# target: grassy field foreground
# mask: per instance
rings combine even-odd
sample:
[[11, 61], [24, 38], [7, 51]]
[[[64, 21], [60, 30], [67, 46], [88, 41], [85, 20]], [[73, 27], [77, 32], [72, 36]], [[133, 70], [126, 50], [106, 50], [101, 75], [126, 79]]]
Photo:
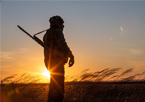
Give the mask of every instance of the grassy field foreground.
[[[132, 75], [132, 74], [128, 76], [128, 74], [132, 72], [133, 68], [128, 69], [119, 74], [116, 73], [122, 68], [107, 68], [100, 71], [92, 72], [88, 72], [89, 69], [82, 71], [79, 75], [67, 77], [65, 79], [65, 93], [63, 102], [145, 102], [145, 71], [141, 73]], [[16, 74], [6, 77], [2, 80], [1, 81], [2, 85], [1, 86], [1, 93], [0, 102], [46, 102], [47, 100], [48, 93], [49, 89], [49, 84], [41, 84], [41, 80], [40, 76], [33, 76], [30, 74], [25, 73], [20, 76], [17, 76]], [[68, 80], [72, 80], [70, 81], [68, 83]], [[141, 82], [138, 81], [140, 80]], [[24, 83], [26, 84], [21, 84]]]
[[[68, 82], [66, 83], [65, 84], [65, 93], [63, 102], [145, 102], [145, 84], [144, 82], [140, 83], [132, 83], [134, 82], [126, 83], [106, 83], [100, 82], [102, 83], [94, 82]], [[10, 85], [2, 85], [1, 88], [1, 102], [46, 102], [49, 89], [48, 84], [12, 84]]]

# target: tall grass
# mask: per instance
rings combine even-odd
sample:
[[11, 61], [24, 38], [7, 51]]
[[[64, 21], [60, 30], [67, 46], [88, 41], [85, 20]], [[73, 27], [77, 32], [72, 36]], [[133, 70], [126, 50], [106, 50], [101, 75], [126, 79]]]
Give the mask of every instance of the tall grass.
[[32, 75], [28, 73], [26, 73], [22, 74], [21, 76], [19, 76], [16, 74], [6, 77], [5, 78], [1, 80], [1, 84], [28, 84], [35, 83], [40, 81], [40, 75], [38, 75], [32, 76]]
[[[127, 82], [134, 81], [134, 79], [138, 77], [137, 81], [138, 79], [139, 81], [139, 78], [145, 74], [145, 70], [144, 72], [140, 74], [136, 74], [128, 76], [125, 76], [132, 72], [134, 68], [131, 68], [124, 71], [120, 74], [118, 74], [117, 76], [117, 72], [121, 69], [123, 68], [111, 68], [113, 69], [109, 68], [106, 68], [100, 71], [93, 72], [89, 72], [88, 73], [89, 69], [86, 69], [82, 71], [79, 75], [73, 76], [67, 76], [66, 80], [69, 81], [67, 80], [72, 80], [72, 82], [98, 82], [107, 81], [111, 81], [111, 83], [113, 79], [113, 82]], [[114, 75], [115, 73], [116, 75]]]
[[[138, 77], [137, 81], [138, 80], [144, 75], [145, 75], [145, 70], [143, 73], [139, 74], [129, 75], [131, 76], [127, 75], [132, 72], [134, 68], [131, 68], [124, 71], [120, 74], [117, 74], [117, 72], [121, 69], [123, 68], [106, 68], [100, 71], [93, 72], [89, 72], [89, 69], [86, 69], [82, 71], [79, 75], [71, 76], [67, 76], [65, 79], [66, 83], [67, 81], [72, 82], [98, 82], [107, 81], [111, 81], [113, 80], [115, 82], [127, 82], [132, 81], [136, 78]], [[23, 73], [23, 74], [19, 76], [16, 74], [6, 77], [5, 78], [1, 80], [1, 84], [25, 84], [40, 83], [42, 78], [42, 76], [40, 75], [32, 75], [28, 73]]]
[[[64, 102], [91, 102], [92, 100], [95, 102], [101, 102], [101, 99], [103, 102], [103, 97], [106, 97], [107, 100], [110, 100], [114, 97], [112, 96], [106, 96], [109, 94], [104, 94], [107, 92], [115, 97], [119, 97], [115, 99], [117, 100], [121, 100], [118, 98], [124, 93], [121, 91], [121, 87], [123, 91], [123, 87], [121, 85], [117, 86], [113, 85], [107, 86], [107, 83], [106, 85], [100, 83], [105, 81], [122, 82], [130, 82], [132, 81], [141, 79], [142, 76], [145, 75], [145, 70], [143, 73], [139, 74], [129, 75], [133, 70], [133, 68], [128, 69], [124, 71], [120, 74], [116, 74], [122, 69], [120, 68], [106, 68], [102, 70], [94, 72], [89, 72], [89, 69], [86, 69], [82, 71], [79, 75], [71, 76], [66, 77], [65, 89], [65, 93]], [[48, 84], [34, 84], [36, 83], [40, 83], [41, 81], [41, 76], [39, 75], [32, 76], [31, 74], [25, 73], [19, 76], [16, 74], [6, 77], [2, 80], [1, 81], [2, 84], [6, 84], [4, 85], [6, 86], [2, 87], [2, 90], [6, 96], [9, 101], [7, 102], [45, 102], [47, 99], [47, 97], [49, 89]], [[113, 90], [117, 90], [115, 93], [111, 91]], [[95, 96], [96, 94], [98, 98], [96, 100]], [[101, 98], [100, 94], [104, 96]], [[142, 94], [145, 90], [142, 90]], [[87, 82], [91, 82], [90, 84]], [[91, 83], [93, 82], [95, 82], [95, 83]], [[127, 87], [125, 86], [124, 86], [125, 88]], [[142, 96], [137, 96], [140, 97]]]
[[[40, 75], [38, 75], [32, 76], [32, 75], [28, 73], [25, 73], [23, 74], [20, 76], [19, 76], [16, 74], [6, 77], [2, 80], [1, 79], [2, 89], [1, 95], [2, 93], [4, 97], [1, 101], [3, 102], [7, 101], [5, 102], [30, 102], [30, 100], [32, 100], [34, 96], [37, 97], [38, 93], [36, 96], [35, 92], [36, 93], [40, 90], [38, 89], [42, 86], [39, 85], [39, 88], [37, 84], [34, 83], [39, 83], [39, 82], [41, 79]], [[33, 97], [30, 97], [31, 96]]]
[[[117, 74], [118, 70], [119, 72], [121, 68], [111, 68], [113, 69], [108, 68], [102, 69], [104, 70], [93, 72], [89, 72], [89, 69], [83, 70], [80, 74], [76, 76], [68, 77], [67, 80], [68, 80], [72, 78], [74, 79], [70, 82], [72, 83], [66, 83], [65, 90], [67, 90], [65, 94], [64, 102], [145, 102], [145, 97], [144, 99], [145, 91], [145, 84], [140, 84], [136, 83], [132, 84], [129, 84], [129, 82], [139, 80], [144, 80], [140, 78], [144, 75], [145, 75], [145, 72], [144, 72], [140, 74], [129, 75], [133, 70], [133, 68], [128, 69], [124, 71], [120, 74]], [[108, 83], [110, 84], [104, 83], [100, 83], [103, 82], [109, 82], [107, 81], [115, 82], [113, 83]], [[126, 83], [124, 84], [123, 84], [124, 82]], [[126, 84], [127, 81], [128, 84]], [[115, 83], [118, 82], [120, 83]]]

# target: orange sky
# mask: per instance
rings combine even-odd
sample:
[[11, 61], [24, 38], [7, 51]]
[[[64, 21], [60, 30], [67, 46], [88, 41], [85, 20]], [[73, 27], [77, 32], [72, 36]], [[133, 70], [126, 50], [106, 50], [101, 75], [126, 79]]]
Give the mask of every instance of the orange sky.
[[[57, 1], [55, 2], [51, 1], [46, 2], [40, 1], [41, 2], [31, 1], [20, 2], [14, 1], [2, 1], [1, 4], [1, 68], [1, 79], [7, 76], [14, 74], [22, 74], [26, 72], [37, 74], [41, 74], [45, 70], [43, 52], [43, 48], [16, 27], [19, 25], [27, 31], [32, 35], [38, 32], [49, 28], [49, 23], [48, 21], [50, 17], [55, 15], [59, 15], [65, 20], [64, 27], [64, 35], [69, 46], [73, 53], [75, 57], [75, 63], [73, 67], [69, 68], [67, 63], [66, 65], [65, 72], [66, 76], [78, 75], [82, 71], [86, 69], [90, 69], [90, 72], [100, 71], [106, 68], [122, 68], [120, 72], [130, 68], [134, 68], [132, 74], [141, 73], [145, 71], [145, 36], [144, 32], [145, 24], [145, 12], [144, 14], [145, 6], [145, 2], [104, 2], [90, 1], [86, 2], [82, 1], [75, 1], [67, 2], [65, 1], [61, 2]], [[42, 40], [44, 33], [38, 37]]]

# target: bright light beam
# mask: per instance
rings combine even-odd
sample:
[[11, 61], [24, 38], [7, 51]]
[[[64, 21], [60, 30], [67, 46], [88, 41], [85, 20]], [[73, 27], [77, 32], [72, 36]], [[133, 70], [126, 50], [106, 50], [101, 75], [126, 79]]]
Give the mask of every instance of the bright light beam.
[[50, 72], [45, 68], [44, 73], [43, 71], [42, 75], [48, 78], [50, 78]]

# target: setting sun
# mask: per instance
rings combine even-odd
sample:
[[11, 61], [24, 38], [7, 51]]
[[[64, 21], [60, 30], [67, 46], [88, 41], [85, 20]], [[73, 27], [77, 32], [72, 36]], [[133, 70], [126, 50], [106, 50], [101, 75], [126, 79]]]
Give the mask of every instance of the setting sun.
[[42, 75], [48, 78], [50, 78], [50, 72], [45, 68], [44, 73], [43, 71]]

